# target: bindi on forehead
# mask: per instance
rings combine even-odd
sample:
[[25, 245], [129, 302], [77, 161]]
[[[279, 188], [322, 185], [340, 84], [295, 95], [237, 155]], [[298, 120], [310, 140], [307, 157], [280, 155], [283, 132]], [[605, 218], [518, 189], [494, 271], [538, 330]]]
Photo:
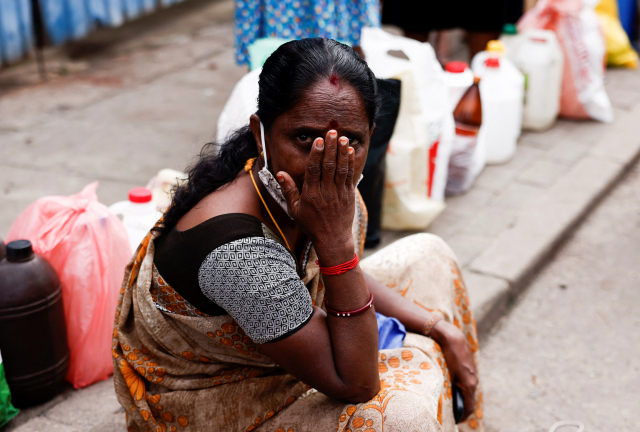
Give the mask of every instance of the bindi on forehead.
[[339, 79], [335, 73], [332, 73], [329, 79], [330, 84], [334, 85], [338, 85], [339, 81]]
[[330, 123], [330, 128], [335, 129], [337, 129], [339, 126], [339, 122], [336, 120], [331, 120]]

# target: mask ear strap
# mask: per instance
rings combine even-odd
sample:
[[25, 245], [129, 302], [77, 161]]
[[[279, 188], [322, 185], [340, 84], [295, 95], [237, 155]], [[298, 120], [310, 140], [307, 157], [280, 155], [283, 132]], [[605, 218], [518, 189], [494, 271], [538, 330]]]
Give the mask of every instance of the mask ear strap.
[[265, 139], [264, 128], [264, 127], [261, 121], [260, 123], [261, 141], [261, 142], [263, 149], [264, 155], [265, 167], [268, 171], [268, 169], [267, 152]]

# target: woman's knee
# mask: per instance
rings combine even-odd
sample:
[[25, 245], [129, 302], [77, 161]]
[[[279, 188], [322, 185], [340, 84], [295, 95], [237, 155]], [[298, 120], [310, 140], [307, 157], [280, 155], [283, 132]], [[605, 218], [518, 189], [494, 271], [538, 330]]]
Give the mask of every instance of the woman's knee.
[[430, 403], [426, 397], [412, 392], [398, 391], [394, 393], [393, 402], [388, 405], [396, 405], [385, 409], [384, 431], [396, 432], [412, 430], [437, 430], [432, 428], [437, 420], [437, 405]]
[[408, 247], [413, 251], [411, 252], [419, 255], [433, 257], [440, 257], [453, 260], [457, 262], [457, 258], [448, 244], [440, 237], [434, 234], [428, 233], [418, 233], [399, 240], [399, 242], [405, 242]]
[[448, 244], [439, 236], [431, 233], [418, 233], [409, 237], [416, 237], [420, 243], [428, 247], [439, 249], [437, 248], [448, 250], [449, 248]]

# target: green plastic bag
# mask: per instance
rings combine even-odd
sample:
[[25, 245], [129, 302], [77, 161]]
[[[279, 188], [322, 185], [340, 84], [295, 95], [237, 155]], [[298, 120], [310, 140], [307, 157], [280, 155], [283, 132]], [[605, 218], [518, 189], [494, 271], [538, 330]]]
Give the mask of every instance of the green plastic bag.
[[10, 390], [5, 378], [4, 366], [2, 363], [2, 358], [0, 354], [0, 427], [2, 427], [19, 413], [19, 410], [14, 407], [11, 403], [11, 395]]
[[[269, 56], [283, 44], [292, 40], [293, 39], [288, 39], [269, 37], [258, 39], [248, 46], [248, 51], [250, 59], [250, 70], [252, 71], [262, 67]], [[338, 41], [344, 44], [351, 46], [351, 44], [343, 41]]]
[[258, 39], [248, 47], [248, 51], [250, 59], [250, 70], [261, 68], [269, 56], [283, 44], [291, 40], [290, 39], [273, 38], [270, 37], [266, 38]]

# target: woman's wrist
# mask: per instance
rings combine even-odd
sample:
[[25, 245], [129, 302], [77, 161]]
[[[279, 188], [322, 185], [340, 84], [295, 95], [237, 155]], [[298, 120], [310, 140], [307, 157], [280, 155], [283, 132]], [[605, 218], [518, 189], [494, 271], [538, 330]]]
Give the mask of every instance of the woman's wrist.
[[[450, 323], [440, 318], [431, 328], [428, 336], [434, 340], [434, 341], [440, 345], [443, 345], [446, 341], [448, 336], [448, 332]], [[432, 316], [436, 316], [435, 314]]]
[[431, 315], [423, 325], [422, 334], [426, 336], [431, 336], [432, 329], [442, 320], [442, 316], [440, 314], [432, 313]]
[[348, 240], [323, 243], [313, 243], [320, 265], [324, 267], [330, 267], [342, 264], [353, 259], [355, 250], [353, 241], [350, 237]]

